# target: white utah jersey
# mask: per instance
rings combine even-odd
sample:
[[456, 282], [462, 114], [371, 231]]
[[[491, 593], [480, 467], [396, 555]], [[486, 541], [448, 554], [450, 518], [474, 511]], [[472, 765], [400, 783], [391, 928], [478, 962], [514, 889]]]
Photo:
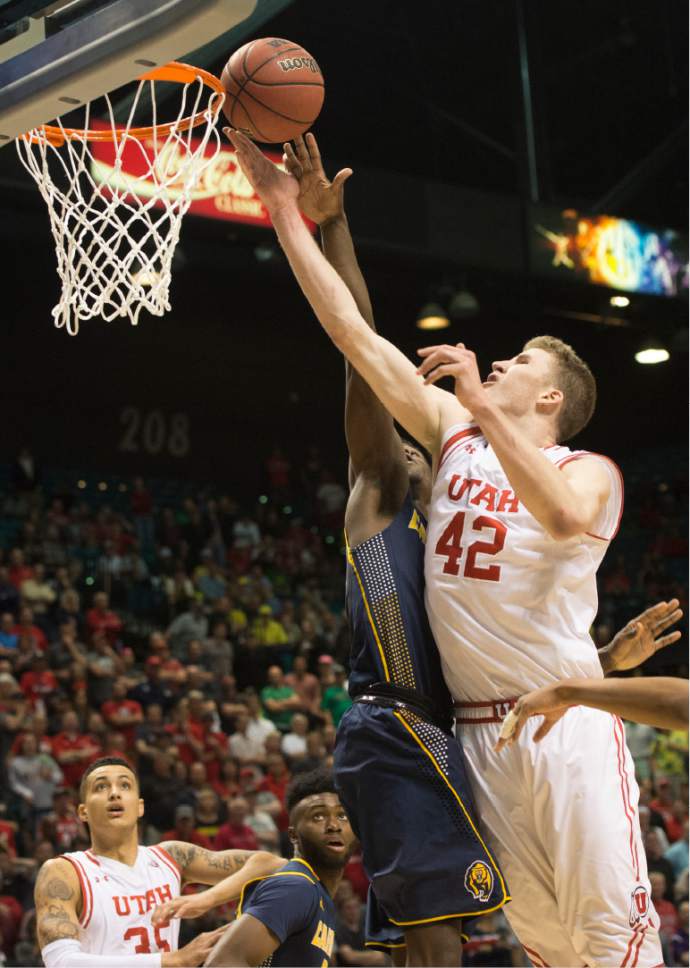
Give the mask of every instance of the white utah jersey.
[[596, 572], [620, 521], [623, 499], [622, 477], [616, 465], [605, 457], [556, 445], [542, 450], [546, 458], [559, 467], [584, 456], [599, 459], [611, 474], [610, 496], [592, 532], [557, 542], [517, 499], [495, 453], [477, 425], [456, 425], [445, 432], [436, 480], [433, 488], [425, 556], [426, 600], [430, 624], [441, 656], [443, 672], [454, 699], [476, 701], [515, 697], [563, 677], [602, 677], [601, 667], [589, 631], [597, 610]]
[[151, 913], [157, 905], [180, 895], [181, 879], [180, 868], [168, 853], [159, 846], [147, 847], [139, 846], [136, 861], [132, 867], [88, 850], [62, 854], [74, 866], [81, 886], [82, 898], [79, 939], [84, 952], [96, 954], [120, 954], [125, 955], [153, 953], [177, 950], [180, 921], [174, 919], [164, 927], [151, 925]]

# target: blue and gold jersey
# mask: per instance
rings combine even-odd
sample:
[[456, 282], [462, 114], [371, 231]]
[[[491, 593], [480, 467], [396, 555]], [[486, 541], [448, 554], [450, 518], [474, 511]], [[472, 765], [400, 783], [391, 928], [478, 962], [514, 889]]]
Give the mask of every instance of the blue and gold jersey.
[[249, 914], [261, 921], [280, 940], [280, 944], [263, 966], [314, 966], [326, 968], [334, 963], [335, 933], [335, 910], [332, 899], [313, 869], [305, 860], [296, 858], [272, 875], [249, 882], [243, 889], [237, 911], [238, 915]]
[[409, 492], [403, 507], [387, 528], [353, 548], [347, 547], [346, 608], [352, 639], [351, 646], [349, 688], [353, 698], [363, 693], [375, 682], [385, 682], [395, 687], [412, 690], [431, 701], [441, 716], [451, 715], [452, 703], [442, 675], [439, 654], [429, 626], [424, 601], [424, 552], [426, 537], [426, 522], [416, 509]]

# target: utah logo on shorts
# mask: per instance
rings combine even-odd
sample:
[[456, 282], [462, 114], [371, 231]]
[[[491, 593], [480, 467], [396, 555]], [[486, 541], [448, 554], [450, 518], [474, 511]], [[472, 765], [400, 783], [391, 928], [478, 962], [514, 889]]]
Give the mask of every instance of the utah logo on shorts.
[[649, 912], [649, 894], [644, 886], [639, 885], [631, 892], [631, 900], [629, 922], [631, 927], [635, 927], [647, 919]]
[[468, 867], [465, 874], [464, 884], [469, 893], [476, 899], [483, 903], [489, 902], [492, 893], [494, 881], [493, 873], [490, 869], [484, 862], [477, 860]]

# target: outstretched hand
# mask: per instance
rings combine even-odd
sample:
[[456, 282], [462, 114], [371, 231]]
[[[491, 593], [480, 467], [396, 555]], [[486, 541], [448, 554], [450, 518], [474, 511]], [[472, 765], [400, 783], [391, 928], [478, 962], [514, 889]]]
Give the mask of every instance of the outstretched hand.
[[195, 918], [201, 917], [211, 908], [204, 898], [205, 890], [196, 894], [182, 895], [156, 906], [151, 917], [153, 926], [164, 926], [172, 919]]
[[317, 142], [313, 134], [307, 133], [305, 137], [299, 136], [294, 139], [294, 147], [288, 142], [284, 144], [283, 160], [287, 170], [299, 183], [298, 205], [305, 216], [317, 224], [322, 225], [344, 214], [343, 199], [344, 182], [352, 175], [352, 169], [344, 168], [337, 173], [332, 182], [326, 177]]
[[260, 198], [267, 210], [271, 213], [296, 201], [299, 195], [299, 184], [291, 174], [282, 171], [271, 162], [248, 137], [238, 130], [227, 127], [223, 130], [235, 149], [239, 165], [256, 193]]
[[605, 673], [625, 671], [635, 668], [646, 661], [659, 650], [681, 639], [681, 631], [675, 631], [662, 636], [665, 630], [680, 620], [684, 616], [677, 599], [667, 602], [663, 601], [647, 609], [628, 623], [605, 648], [601, 649], [599, 653]]

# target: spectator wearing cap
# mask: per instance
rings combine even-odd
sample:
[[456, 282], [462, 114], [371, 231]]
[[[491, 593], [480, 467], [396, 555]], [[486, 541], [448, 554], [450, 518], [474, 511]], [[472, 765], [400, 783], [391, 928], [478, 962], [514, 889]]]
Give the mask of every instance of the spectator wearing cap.
[[122, 628], [122, 622], [118, 615], [110, 609], [108, 597], [105, 592], [99, 591], [93, 597], [92, 608], [86, 612], [87, 627], [92, 636], [99, 632], [104, 633], [109, 644], [114, 646], [117, 642]]
[[221, 850], [234, 849], [241, 850], [259, 850], [259, 843], [253, 830], [246, 822], [249, 811], [248, 802], [243, 797], [236, 797], [228, 802], [228, 821], [221, 826], [214, 841], [214, 850]]
[[195, 810], [192, 805], [184, 803], [176, 806], [174, 816], [175, 824], [173, 828], [162, 834], [162, 841], [177, 840], [206, 849], [212, 849], [211, 841], [196, 829], [196, 819]]
[[90, 736], [79, 731], [79, 721], [76, 713], [72, 710], [67, 710], [62, 717], [62, 730], [53, 737], [53, 755], [63, 773], [65, 785], [72, 788], [77, 788], [83, 772], [86, 766], [101, 755], [101, 749]]
[[118, 678], [114, 684], [112, 697], [102, 705], [101, 710], [104, 719], [108, 726], [121, 733], [125, 740], [126, 749], [133, 750], [135, 743], [135, 728], [143, 722], [144, 716], [141, 704], [134, 700], [127, 698], [127, 684], [123, 678]]
[[160, 675], [161, 659], [157, 656], [150, 656], [147, 660], [145, 666], [145, 680], [129, 690], [128, 697], [137, 702], [146, 710], [150, 704], [158, 704], [165, 712], [173, 705], [175, 697], [171, 689], [161, 679]]
[[300, 709], [300, 699], [294, 689], [285, 684], [283, 671], [278, 665], [269, 666], [267, 673], [268, 684], [261, 690], [261, 700], [266, 711], [267, 716], [281, 732], [287, 732], [290, 727], [292, 713]]
[[257, 645], [267, 647], [287, 646], [289, 642], [287, 633], [282, 625], [273, 615], [270, 605], [262, 604], [258, 610], [257, 616], [251, 624], [250, 633]]
[[205, 614], [202, 601], [196, 597], [191, 600], [189, 610], [178, 615], [168, 627], [166, 635], [173, 655], [177, 658], [185, 657], [188, 644], [193, 640], [203, 641], [208, 636], [208, 620]]
[[343, 715], [352, 706], [352, 700], [347, 690], [345, 669], [340, 664], [333, 664], [333, 670], [334, 682], [324, 690], [322, 702], [322, 710], [329, 716], [332, 723], [337, 728]]
[[296, 655], [293, 662], [292, 671], [285, 676], [285, 683], [295, 691], [299, 697], [302, 705], [302, 710], [313, 716], [320, 717], [322, 696], [321, 688], [318, 678], [308, 671], [307, 659], [305, 655]]

